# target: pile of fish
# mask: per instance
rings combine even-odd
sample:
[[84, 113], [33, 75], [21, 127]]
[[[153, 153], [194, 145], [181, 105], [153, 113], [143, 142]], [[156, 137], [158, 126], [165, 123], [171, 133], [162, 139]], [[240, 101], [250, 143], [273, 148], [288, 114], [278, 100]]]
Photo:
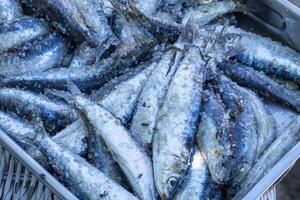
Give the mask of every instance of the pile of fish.
[[300, 140], [300, 117], [296, 116], [285, 131], [278, 133], [275, 119], [265, 104], [265, 100], [276, 102], [296, 112], [300, 112], [300, 101], [298, 89], [300, 82], [300, 55], [293, 50], [267, 38], [239, 28], [234, 13], [248, 11], [244, 3], [234, 0], [36, 0], [0, 0], [0, 130], [12, 137], [21, 147], [62, 182], [80, 199], [140, 199], [144, 200], [163, 199], [206, 199], [241, 199], [288, 150]]

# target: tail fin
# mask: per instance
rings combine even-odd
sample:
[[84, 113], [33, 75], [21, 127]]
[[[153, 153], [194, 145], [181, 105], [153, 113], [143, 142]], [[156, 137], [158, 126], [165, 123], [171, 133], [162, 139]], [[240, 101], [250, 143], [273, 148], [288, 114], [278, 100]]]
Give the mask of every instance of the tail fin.
[[29, 107], [30, 113], [30, 122], [34, 129], [36, 134], [36, 136], [34, 140], [35, 145], [36, 144], [42, 139], [46, 137], [49, 137], [49, 135], [44, 128], [43, 122], [41, 116], [40, 111], [34, 107], [30, 108]]

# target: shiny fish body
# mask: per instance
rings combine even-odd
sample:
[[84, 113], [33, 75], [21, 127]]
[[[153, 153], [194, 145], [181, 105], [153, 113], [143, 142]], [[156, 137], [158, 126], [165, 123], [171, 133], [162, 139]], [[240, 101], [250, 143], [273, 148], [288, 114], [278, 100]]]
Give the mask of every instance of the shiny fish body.
[[53, 168], [63, 179], [75, 194], [80, 197], [84, 199], [99, 200], [104, 198], [111, 200], [125, 199], [136, 200], [137, 198], [122, 187], [107, 177], [100, 171], [95, 168], [79, 156], [74, 154], [56, 143], [50, 138], [46, 136], [38, 136], [35, 143], [43, 154], [46, 156], [49, 162]]
[[154, 129], [156, 123], [156, 119], [161, 105], [165, 96], [167, 89], [178, 66], [178, 62], [182, 59], [182, 53], [177, 51], [172, 48], [165, 53], [155, 67], [144, 87], [140, 96], [138, 102], [130, 127], [130, 131], [133, 137], [147, 152], [151, 151], [151, 147]]
[[191, 16], [195, 19], [200, 26], [203, 26], [223, 15], [226, 14], [230, 13], [236, 10], [237, 6], [236, 2], [232, 0], [227, 0], [223, 1], [215, 2], [205, 4], [197, 5], [199, 6], [188, 8], [190, 9], [185, 9], [183, 16], [182, 23], [183, 24], [187, 24], [187, 23]]
[[[149, 76], [153, 69], [156, 64], [155, 60], [153, 63], [149, 64], [146, 68], [139, 72], [135, 75], [127, 80], [122, 81], [116, 85], [108, 91], [107, 90], [103, 91], [99, 90], [95, 95], [99, 97], [96, 98], [100, 104], [116, 116], [124, 125], [127, 124], [132, 115], [134, 110], [137, 105], [138, 100], [140, 99], [140, 95]], [[100, 94], [103, 93], [103, 97], [102, 94]]]
[[0, 25], [0, 53], [8, 49], [18, 46], [27, 41], [29, 41], [39, 37], [48, 33], [50, 31], [49, 30], [46, 23], [42, 20], [37, 19], [30, 17], [23, 17], [21, 18], [16, 20], [9, 23], [4, 23]]
[[27, 90], [22, 90], [11, 88], [4, 88], [0, 90], [0, 103], [2, 108], [5, 109], [12, 110], [19, 114], [26, 115], [30, 114], [32, 107], [37, 108], [40, 112], [42, 116], [44, 122], [48, 130], [52, 130], [58, 127], [64, 126], [78, 118], [75, 111], [69, 106], [63, 102], [54, 101], [46, 97]]
[[[243, 88], [237, 85], [227, 78], [222, 76], [220, 81], [222, 85], [228, 84], [227, 87], [232, 89], [233, 93], [240, 97], [240, 101], [236, 103], [243, 105], [242, 106], [243, 110], [234, 118], [232, 128], [233, 133], [235, 142], [235, 154], [233, 160], [236, 164], [235, 163], [236, 168], [232, 168], [232, 178], [234, 179], [233, 183], [236, 184], [240, 182], [245, 176], [252, 167], [254, 163], [255, 159], [257, 155], [257, 149], [258, 139], [256, 122], [255, 106], [254, 108], [252, 102], [250, 99], [251, 95], [250, 91]], [[223, 95], [230, 95], [230, 93], [226, 94], [224, 91]]]
[[79, 12], [78, 8], [69, 1], [61, 0], [21, 0], [21, 2], [32, 7], [36, 10], [41, 14], [46, 16], [46, 18], [50, 20], [56, 28], [64, 34], [70, 35], [73, 40], [78, 41], [88, 41], [92, 45], [96, 45], [97, 43], [91, 32], [85, 23], [84, 19], [80, 12]]
[[18, 18], [22, 17], [22, 10], [20, 5], [18, 1], [16, 0], [1, 0], [0, 3], [0, 23], [12, 21]]
[[11, 52], [5, 53], [0, 56], [0, 76], [6, 77], [11, 76], [22, 75], [28, 73], [32, 73], [44, 71], [53, 67], [56, 65], [60, 64], [66, 52], [66, 46], [62, 37], [56, 34], [51, 34], [32, 43], [28, 43], [16, 52]]
[[182, 186], [177, 193], [174, 199], [175, 200], [187, 200], [187, 199], [191, 200], [214, 199], [214, 200], [221, 199], [220, 192], [215, 186], [215, 185], [212, 181], [208, 168], [204, 159], [198, 147], [195, 147], [195, 151], [193, 157], [192, 163], [184, 183], [183, 182]]
[[101, 2], [98, 1], [100, 0], [71, 0], [76, 6], [81, 14], [85, 23], [89, 29], [92, 35], [93, 33], [93, 37], [97, 42], [97, 46], [101, 46], [104, 50], [108, 48], [113, 44], [117, 44], [118, 42], [117, 38], [116, 38], [112, 32], [111, 28], [108, 24], [108, 22], [102, 9]]
[[247, 87], [272, 100], [277, 101], [294, 109], [298, 112], [300, 112], [300, 99], [296, 93], [273, 80], [267, 76], [249, 67], [245, 66], [241, 64], [226, 63], [219, 65], [226, 75], [230, 77], [234, 81], [243, 86]]
[[133, 190], [140, 199], [155, 199], [155, 192], [152, 169], [152, 165], [149, 157], [142, 150], [130, 135], [130, 133], [121, 125], [120, 121], [116, 118], [108, 111], [103, 107], [98, 104], [94, 103], [86, 98], [81, 96], [77, 96], [73, 97], [73, 102], [79, 111], [85, 116], [89, 123], [93, 128], [98, 136], [102, 138], [108, 148], [113, 155], [114, 160], [117, 162], [127, 177], [131, 185]]
[[90, 47], [87, 43], [82, 43], [74, 53], [74, 55], [68, 67], [69, 68], [77, 68], [88, 67], [86, 66], [91, 65], [95, 62], [96, 58], [96, 48], [94, 48]]
[[219, 83], [219, 87], [223, 92], [223, 98], [230, 97], [236, 95], [236, 102], [241, 105], [240, 111], [235, 111], [235, 113], [232, 113], [231, 116], [234, 115], [233, 118], [243, 111], [243, 97], [239, 96], [239, 92], [235, 92], [234, 87], [238, 87], [237, 88], [240, 92], [244, 93], [252, 108], [256, 123], [257, 141], [257, 148], [256, 159], [258, 159], [269, 145], [272, 143], [276, 136], [276, 123], [274, 118], [268, 109], [264, 105], [262, 101], [258, 98], [256, 94], [246, 89], [237, 86], [231, 83], [223, 78], [223, 82], [222, 80], [220, 85]]
[[167, 92], [165, 100], [158, 115], [157, 122], [153, 138], [153, 161], [154, 175], [156, 187], [162, 199], [170, 199], [175, 193], [182, 182], [187, 171], [191, 154], [191, 150], [197, 122], [199, 117], [201, 100], [202, 84], [204, 80], [204, 70], [205, 64], [201, 57], [199, 49], [192, 46], [185, 54], [185, 56], [179, 65]]
[[261, 158], [260, 158], [249, 172], [240, 186], [240, 189], [238, 193], [236, 193], [233, 199], [238, 200], [242, 198], [268, 171], [267, 170], [271, 169], [296, 143], [300, 138], [300, 117], [296, 116], [293, 120], [288, 126], [286, 130], [274, 141], [264, 153]]
[[300, 84], [300, 57], [299, 53], [268, 38], [260, 36], [256, 34], [252, 33], [248, 33], [242, 30], [235, 28], [233, 28], [228, 31], [233, 32], [240, 33], [241, 37], [239, 41], [239, 45], [241, 45], [244, 50], [242, 53], [237, 55], [236, 58], [240, 61], [259, 70], [263, 71], [269, 74], [273, 74], [279, 77], [284, 77], [292, 80]]
[[33, 128], [26, 124], [18, 118], [17, 117], [7, 113], [0, 111], [0, 129], [11, 137], [19, 144], [24, 148], [26, 148], [30, 147], [29, 142], [33, 143], [32, 142], [36, 135], [33, 129]]
[[203, 94], [203, 110], [202, 110], [200, 123], [196, 138], [205, 159], [213, 181], [219, 184], [226, 184], [229, 180], [231, 176], [229, 169], [232, 167], [232, 157], [234, 153], [234, 142], [232, 139], [232, 134], [230, 130], [231, 126], [229, 118], [221, 101], [212, 91], [205, 91]]

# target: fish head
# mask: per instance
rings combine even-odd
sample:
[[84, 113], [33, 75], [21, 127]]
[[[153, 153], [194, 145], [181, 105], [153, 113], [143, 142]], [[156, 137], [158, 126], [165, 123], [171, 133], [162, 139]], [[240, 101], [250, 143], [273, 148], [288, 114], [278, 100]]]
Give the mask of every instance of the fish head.
[[165, 154], [161, 159], [159, 166], [156, 170], [155, 175], [155, 179], [157, 190], [160, 195], [162, 200], [165, 200], [170, 199], [173, 197], [180, 186], [185, 176], [188, 166], [188, 157], [186, 153], [182, 153], [182, 155]]

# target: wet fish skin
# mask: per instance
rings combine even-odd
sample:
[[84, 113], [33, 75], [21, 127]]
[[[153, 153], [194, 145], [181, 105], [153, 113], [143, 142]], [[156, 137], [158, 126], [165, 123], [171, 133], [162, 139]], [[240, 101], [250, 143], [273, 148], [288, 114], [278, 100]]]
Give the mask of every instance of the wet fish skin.
[[[235, 168], [231, 168], [232, 175], [232, 179], [231, 181], [234, 185], [239, 183], [247, 174], [252, 167], [254, 163], [255, 159], [257, 155], [258, 135], [256, 123], [257, 123], [256, 107], [254, 107], [251, 98], [252, 93], [248, 90], [239, 86], [224, 76], [221, 76], [220, 80], [220, 85], [224, 85], [228, 84], [226, 88], [232, 88], [233, 93], [237, 94], [240, 98], [240, 102], [237, 103], [243, 106], [243, 111], [238, 114], [235, 118], [232, 125], [232, 129], [235, 143], [235, 151], [233, 160]], [[226, 94], [224, 90], [223, 95], [230, 95], [230, 93]]]
[[179, 66], [171, 82], [157, 119], [157, 122], [153, 138], [153, 164], [155, 184], [159, 194], [162, 199], [170, 199], [175, 193], [182, 182], [187, 171], [191, 154], [194, 135], [200, 111], [202, 84], [204, 80], [204, 68], [205, 62], [202, 60], [199, 49], [195, 47], [192, 47], [185, 52], [185, 56]]
[[77, 119], [77, 115], [74, 109], [69, 106], [63, 102], [54, 101], [54, 100], [38, 94], [27, 90], [23, 90], [12, 88], [2, 88], [0, 91], [0, 102], [2, 109], [15, 111], [17, 113], [26, 116], [31, 113], [31, 109], [34, 107], [40, 111], [44, 122], [48, 130], [50, 131], [56, 128], [65, 126], [70, 123]]
[[235, 200], [240, 199], [263, 177], [267, 171], [277, 163], [291, 148], [298, 141], [300, 137], [299, 132], [300, 134], [300, 120], [299, 116], [295, 116], [291, 123], [289, 124], [287, 129], [271, 144], [261, 157], [256, 163], [245, 178], [240, 186], [240, 190], [236, 193], [233, 199]]
[[195, 151], [193, 157], [192, 163], [188, 173], [187, 177], [179, 190], [174, 198], [174, 200], [184, 200], [188, 199], [192, 200], [207, 199], [215, 199], [213, 200], [221, 199], [221, 195], [219, 190], [213, 182], [212, 182], [210, 174], [204, 158], [203, 157], [198, 147], [195, 147]]
[[[257, 151], [255, 160], [258, 159], [271, 143], [272, 143], [276, 136], [276, 124], [275, 120], [273, 116], [263, 103], [257, 96], [256, 94], [249, 90], [239, 87], [231, 82], [227, 79], [223, 77], [219, 85], [219, 89], [223, 95], [221, 96], [228, 99], [225, 103], [230, 104], [229, 108], [234, 106], [231, 106], [234, 101], [234, 99], [230, 102], [231, 97], [235, 96], [235, 101], [241, 109], [239, 111], [235, 111], [231, 116], [234, 115], [235, 118], [239, 113], [243, 112], [243, 102], [245, 102], [238, 92], [235, 93], [235, 90], [239, 90], [244, 93], [252, 108], [256, 123], [257, 141]], [[236, 87], [238, 89], [233, 89]]]
[[156, 65], [144, 87], [139, 98], [136, 108], [136, 110], [131, 121], [130, 131], [134, 139], [150, 154], [151, 150], [153, 135], [157, 117], [162, 103], [167, 91], [169, 85], [181, 59], [182, 59], [182, 53], [178, 52], [174, 49], [169, 49], [171, 50], [166, 51], [159, 62]]
[[20, 5], [18, 1], [16, 0], [2, 0], [0, 3], [0, 23], [7, 22], [14, 20], [18, 18], [22, 17], [22, 10]]
[[46, 135], [41, 128], [37, 128], [37, 133], [39, 134], [35, 140], [35, 143], [41, 152], [47, 157], [48, 161], [56, 172], [58, 173], [71, 189], [75, 195], [82, 198], [94, 200], [99, 200], [104, 198], [113, 200], [118, 199], [137, 199], [134, 195], [130, 193], [121, 186], [116, 183], [107, 177], [101, 172], [87, 162], [79, 156], [71, 152], [64, 148], [59, 145]]
[[231, 130], [231, 125], [228, 114], [226, 113], [225, 108], [221, 101], [220, 97], [218, 97], [211, 91], [203, 91], [203, 101], [200, 124], [196, 137], [198, 143], [204, 158], [205, 159], [213, 181], [219, 184], [226, 184], [230, 180], [231, 176], [229, 169], [231, 169], [233, 165], [232, 162], [232, 157], [235, 151], [235, 141], [232, 139], [233, 137]]
[[69, 1], [61, 0], [21, 0], [21, 2], [31, 7], [39, 13], [46, 16], [52, 23], [61, 33], [66, 34], [72, 36], [73, 40], [82, 42], [83, 41], [87, 41], [92, 45], [96, 46], [97, 42], [89, 29], [85, 23], [84, 19], [82, 15], [79, 11], [78, 8]]
[[71, 2], [75, 4], [82, 16], [85, 23], [89, 29], [89, 30], [93, 36], [94, 40], [97, 42], [97, 46], [103, 48], [102, 50], [103, 52], [107, 49], [112, 45], [116, 45], [119, 41], [118, 40], [113, 33], [110, 26], [109, 27], [108, 21], [103, 11], [101, 2], [98, 1], [100, 0], [71, 0]]
[[47, 70], [61, 63], [67, 49], [66, 45], [63, 39], [60, 35], [55, 34], [51, 34], [38, 40], [32, 43], [30, 42], [23, 46], [15, 52], [9, 52], [5, 53], [0, 56], [0, 76], [5, 77], [21, 75], [28, 73], [35, 73]]
[[74, 54], [68, 67], [69, 68], [78, 68], [87, 67], [88, 65], [92, 65], [96, 60], [96, 48], [94, 48], [90, 47], [87, 43], [82, 43], [74, 53]]
[[299, 84], [300, 80], [300, 55], [295, 51], [277, 42], [270, 39], [253, 33], [247, 32], [237, 28], [232, 27], [226, 31], [237, 33], [241, 35], [241, 38], [237, 44], [244, 47], [244, 51], [241, 53], [234, 56], [240, 61], [247, 65], [259, 70], [263, 71], [268, 74], [273, 74], [279, 77], [283, 77], [294, 81]]
[[180, 23], [185, 24], [187, 24], [190, 17], [192, 17], [197, 21], [198, 25], [203, 26], [216, 19], [226, 14], [234, 12], [237, 9], [238, 5], [235, 1], [231, 0], [228, 0], [224, 1], [218, 1], [205, 4], [201, 4], [197, 6], [193, 6], [189, 8], [184, 10], [182, 22]]
[[224, 72], [228, 76], [233, 80], [239, 84], [243, 86], [247, 87], [268, 98], [269, 99], [277, 101], [286, 105], [290, 107], [300, 113], [300, 101], [298, 96], [296, 93], [273, 80], [267, 76], [257, 71], [252, 68], [245, 66], [241, 64], [229, 63], [225, 63], [220, 65], [220, 67]]
[[12, 21], [8, 23], [4, 23], [0, 24], [0, 41], [2, 41], [0, 44], [0, 53], [13, 47], [14, 47], [18, 46], [27, 41], [29, 41], [39, 37], [48, 33], [49, 29], [46, 24], [43, 20], [37, 19], [30, 17], [22, 17], [22, 18]]

